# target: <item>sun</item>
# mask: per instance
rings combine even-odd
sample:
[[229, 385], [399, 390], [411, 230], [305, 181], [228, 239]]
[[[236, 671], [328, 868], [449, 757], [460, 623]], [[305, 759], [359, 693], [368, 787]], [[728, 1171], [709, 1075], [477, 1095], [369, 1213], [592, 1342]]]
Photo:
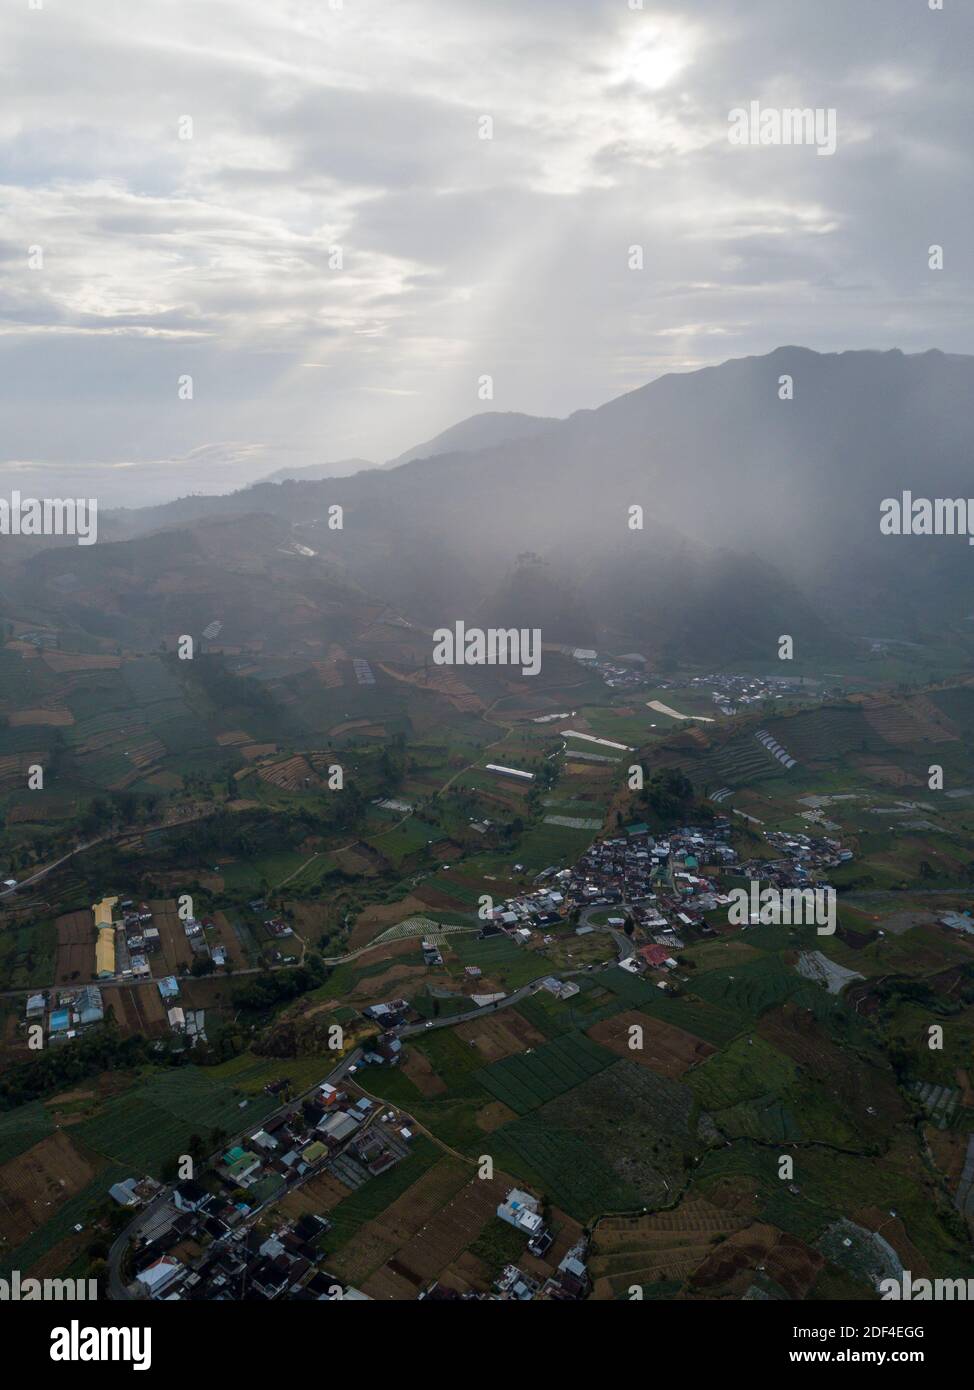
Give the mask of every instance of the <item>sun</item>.
[[691, 55], [689, 42], [684, 35], [666, 31], [661, 27], [644, 31], [627, 37], [618, 53], [613, 56], [610, 66], [611, 76], [615, 82], [636, 85], [648, 91], [661, 91], [687, 66]]

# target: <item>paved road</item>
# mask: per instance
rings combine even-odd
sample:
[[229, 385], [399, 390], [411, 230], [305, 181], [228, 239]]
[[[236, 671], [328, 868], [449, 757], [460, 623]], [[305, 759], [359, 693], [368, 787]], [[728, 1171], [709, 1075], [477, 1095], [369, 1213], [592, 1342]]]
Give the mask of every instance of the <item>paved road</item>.
[[609, 911], [615, 916], [625, 916], [628, 910], [629, 905], [624, 902], [612, 905], [607, 909], [605, 905], [592, 905], [581, 910], [579, 921], [579, 925], [590, 926], [596, 931], [604, 932], [612, 936], [621, 960], [633, 955], [634, 945], [625, 932], [605, 924], [594, 923], [590, 920], [593, 913]]
[[51, 863], [43, 866], [26, 879], [20, 880], [14, 888], [7, 888], [0, 892], [0, 900], [9, 897], [45, 877], [55, 869], [72, 858], [98, 845], [120, 839], [149, 834], [162, 829], [176, 828], [208, 818], [221, 808], [215, 805], [205, 811], [191, 816], [140, 826], [129, 826], [109, 834], [102, 835], [75, 848]]
[[75, 856], [103, 842], [107, 837], [100, 837], [77, 847], [60, 858], [41, 868], [25, 879], [18, 881], [15, 887], [4, 889], [0, 894], [0, 899], [9, 897], [43, 878], [59, 866]]

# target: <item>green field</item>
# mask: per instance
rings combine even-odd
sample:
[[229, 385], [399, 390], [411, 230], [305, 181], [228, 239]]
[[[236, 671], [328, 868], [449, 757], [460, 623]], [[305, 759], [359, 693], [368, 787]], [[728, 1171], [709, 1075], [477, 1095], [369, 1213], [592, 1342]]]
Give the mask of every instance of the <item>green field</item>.
[[541, 1119], [531, 1116], [514, 1122], [491, 1136], [489, 1145], [495, 1166], [532, 1185], [552, 1203], [580, 1221], [587, 1221], [597, 1214], [638, 1208], [641, 1204], [640, 1193], [615, 1172], [581, 1140], [567, 1133], [555, 1131]]
[[611, 1064], [615, 1059], [613, 1055], [580, 1033], [570, 1033], [541, 1046], [529, 1053], [519, 1054], [494, 1063], [476, 1073], [476, 1079], [497, 1098], [522, 1115], [567, 1091]]
[[[233, 1134], [247, 1127], [257, 1127], [262, 1119], [279, 1106], [280, 1101], [268, 1095], [245, 1093], [236, 1080], [222, 1080], [192, 1066], [145, 1074], [131, 1089], [107, 1101], [96, 1115], [72, 1128], [72, 1135], [103, 1156], [136, 1170], [158, 1176], [162, 1163], [185, 1150], [190, 1137], [195, 1134], [205, 1138], [216, 1128]], [[287, 1074], [287, 1063], [277, 1064], [277, 1074]], [[327, 1075], [327, 1064], [323, 1064], [322, 1073]]]

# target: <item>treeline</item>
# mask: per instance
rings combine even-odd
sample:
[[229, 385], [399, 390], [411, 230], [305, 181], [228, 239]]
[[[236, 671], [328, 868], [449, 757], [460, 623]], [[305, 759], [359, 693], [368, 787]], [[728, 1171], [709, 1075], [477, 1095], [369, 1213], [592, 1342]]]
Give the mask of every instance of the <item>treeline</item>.
[[0, 1110], [8, 1110], [64, 1089], [101, 1072], [129, 1070], [149, 1062], [172, 1064], [176, 1056], [171, 1050], [168, 1041], [161, 1044], [136, 1036], [122, 1039], [112, 1024], [108, 1023], [85, 1033], [81, 1038], [46, 1048], [30, 1060], [15, 1065], [0, 1076]]
[[198, 653], [191, 662], [180, 661], [174, 655], [168, 659], [177, 670], [178, 675], [192, 681], [219, 710], [242, 707], [270, 716], [276, 713], [277, 707], [273, 697], [265, 686], [253, 677], [238, 675], [229, 670], [221, 653]]
[[[653, 773], [636, 799], [636, 810], [641, 809], [646, 817], [667, 826], [686, 817], [695, 806], [695, 795], [693, 785], [684, 773], [674, 768], [662, 768]], [[701, 804], [695, 811], [698, 817], [708, 814], [708, 809]], [[709, 814], [712, 819], [713, 811], [709, 807]]]
[[[252, 1050], [255, 1054], [268, 1057], [286, 1059], [309, 1057], [327, 1056], [331, 1050], [333, 1019], [326, 1017], [317, 1016], [307, 1019], [288, 1019], [268, 1030], [261, 1038], [254, 1042]], [[341, 1053], [334, 1053], [336, 1063]]]
[[109, 796], [96, 796], [90, 801], [79, 819], [79, 828], [83, 838], [112, 828], [116, 823], [127, 826], [150, 820], [159, 808], [161, 798], [153, 793], [141, 795], [127, 790], [114, 792]]
[[302, 810], [296, 813], [272, 814], [262, 811], [233, 812], [219, 810], [210, 816], [180, 830], [170, 841], [171, 856], [182, 862], [195, 862], [230, 855], [245, 859], [272, 852], [293, 849], [313, 831], [314, 817]]
[[266, 1014], [324, 983], [330, 972], [320, 956], [313, 953], [308, 956], [306, 963], [293, 969], [265, 972], [248, 981], [244, 986], [235, 992], [234, 1002], [239, 1009], [252, 1014]]

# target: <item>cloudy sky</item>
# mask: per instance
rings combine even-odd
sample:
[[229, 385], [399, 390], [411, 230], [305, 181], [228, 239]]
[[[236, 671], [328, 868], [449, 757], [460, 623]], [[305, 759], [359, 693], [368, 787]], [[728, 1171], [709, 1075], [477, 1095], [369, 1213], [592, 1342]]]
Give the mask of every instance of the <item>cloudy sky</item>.
[[[974, 21], [970, 0], [836, 0], [602, 0], [39, 0], [2, 1], [0, 29], [0, 484], [35, 495], [84, 495], [131, 505], [197, 491], [224, 491], [273, 470], [359, 457], [380, 462], [484, 407], [560, 417], [660, 376], [795, 342], [823, 350], [867, 347], [972, 351], [970, 73]], [[728, 112], [756, 100], [766, 107], [835, 108], [839, 148], [830, 158], [809, 147], [736, 147], [728, 140]], [[945, 270], [928, 270], [928, 246], [944, 245]], [[478, 377], [493, 377], [494, 401], [478, 400]], [[643, 247], [643, 270], [629, 269], [631, 246]], [[193, 400], [178, 399], [182, 376], [192, 376]]]

